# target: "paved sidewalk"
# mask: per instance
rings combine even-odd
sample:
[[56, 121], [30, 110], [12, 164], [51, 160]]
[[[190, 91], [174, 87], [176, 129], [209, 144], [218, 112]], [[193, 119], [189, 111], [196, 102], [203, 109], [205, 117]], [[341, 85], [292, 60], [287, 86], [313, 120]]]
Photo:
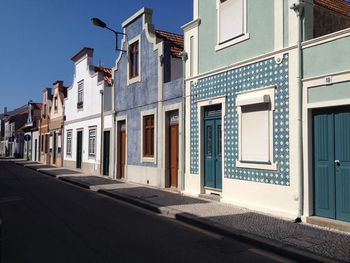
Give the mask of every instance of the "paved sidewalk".
[[350, 234], [314, 226], [304, 223], [297, 224], [292, 222], [231, 205], [205, 199], [186, 196], [166, 190], [162, 190], [136, 184], [122, 182], [103, 177], [79, 174], [74, 171], [64, 168], [60, 169], [47, 169], [40, 171], [65, 181], [109, 196], [179, 220], [224, 235], [229, 236], [264, 247], [278, 253], [291, 256], [301, 262], [315, 261], [324, 262], [350, 262]]

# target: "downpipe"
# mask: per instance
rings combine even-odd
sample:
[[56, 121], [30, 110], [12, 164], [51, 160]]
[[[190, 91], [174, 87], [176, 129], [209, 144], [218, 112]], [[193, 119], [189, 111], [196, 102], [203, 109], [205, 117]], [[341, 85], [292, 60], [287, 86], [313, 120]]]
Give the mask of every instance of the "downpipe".
[[303, 214], [304, 202], [304, 193], [303, 195], [304, 188], [303, 179], [304, 181], [303, 172], [303, 149], [302, 126], [302, 80], [303, 76], [302, 63], [302, 51], [303, 29], [303, 17], [305, 5], [304, 1], [299, 0], [298, 3], [294, 3], [290, 8], [295, 12], [298, 18], [298, 29], [297, 52], [298, 67], [297, 76], [297, 108], [298, 112], [297, 117], [297, 127], [298, 149], [298, 176], [298, 211], [297, 217], [294, 222], [298, 223], [302, 222], [301, 218]]

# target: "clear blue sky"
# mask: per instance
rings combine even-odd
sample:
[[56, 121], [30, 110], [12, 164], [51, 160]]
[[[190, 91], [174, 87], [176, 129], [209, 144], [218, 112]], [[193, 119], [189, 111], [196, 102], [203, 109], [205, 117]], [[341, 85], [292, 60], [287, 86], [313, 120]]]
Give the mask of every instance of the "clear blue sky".
[[94, 57], [94, 63], [98, 64], [100, 60], [103, 65], [110, 67], [114, 65], [117, 54], [114, 49], [115, 45], [114, 36], [112, 32], [93, 26], [90, 22], [91, 17], [97, 17], [103, 20], [112, 28], [121, 31], [121, 23], [142, 7], [148, 7], [153, 9], [153, 24], [157, 28], [182, 34], [181, 26], [188, 22], [192, 19], [193, 1], [189, 0], [166, 1], [162, 0], [0, 0], [0, 114], [5, 106], [10, 110], [16, 107], [24, 105], [31, 99], [37, 102], [41, 102], [41, 92], [44, 87], [51, 87], [54, 80], [63, 80], [65, 84], [69, 86], [73, 78], [73, 62], [69, 59], [84, 46], [95, 48]]

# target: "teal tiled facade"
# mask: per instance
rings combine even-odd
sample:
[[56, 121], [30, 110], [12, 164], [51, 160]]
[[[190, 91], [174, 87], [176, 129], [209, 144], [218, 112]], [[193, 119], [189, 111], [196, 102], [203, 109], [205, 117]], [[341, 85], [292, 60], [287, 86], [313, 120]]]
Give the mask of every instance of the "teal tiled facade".
[[[224, 116], [225, 152], [225, 158], [224, 177], [234, 179], [289, 186], [290, 185], [289, 168], [289, 64], [288, 54], [284, 54], [282, 63], [276, 63], [274, 58], [269, 59], [234, 69], [198, 80], [197, 85], [192, 85], [191, 90], [191, 123], [190, 127], [191, 141], [190, 149], [191, 153], [190, 160], [190, 169], [192, 174], [199, 174], [199, 135], [197, 101], [212, 99], [219, 97], [226, 97], [226, 116]], [[274, 161], [277, 162], [278, 171], [240, 168], [236, 167], [235, 163], [238, 157], [238, 116], [236, 108], [236, 94], [240, 92], [251, 90], [276, 85], [275, 100], [274, 123], [273, 127]]]

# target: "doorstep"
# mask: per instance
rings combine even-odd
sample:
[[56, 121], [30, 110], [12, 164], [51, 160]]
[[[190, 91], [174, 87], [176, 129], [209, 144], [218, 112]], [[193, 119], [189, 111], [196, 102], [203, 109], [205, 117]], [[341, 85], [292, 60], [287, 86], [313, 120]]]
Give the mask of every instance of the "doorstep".
[[350, 222], [346, 222], [333, 219], [320, 217], [316, 216], [309, 216], [311, 217], [306, 217], [306, 223], [307, 223], [319, 226], [333, 229], [350, 233]]

